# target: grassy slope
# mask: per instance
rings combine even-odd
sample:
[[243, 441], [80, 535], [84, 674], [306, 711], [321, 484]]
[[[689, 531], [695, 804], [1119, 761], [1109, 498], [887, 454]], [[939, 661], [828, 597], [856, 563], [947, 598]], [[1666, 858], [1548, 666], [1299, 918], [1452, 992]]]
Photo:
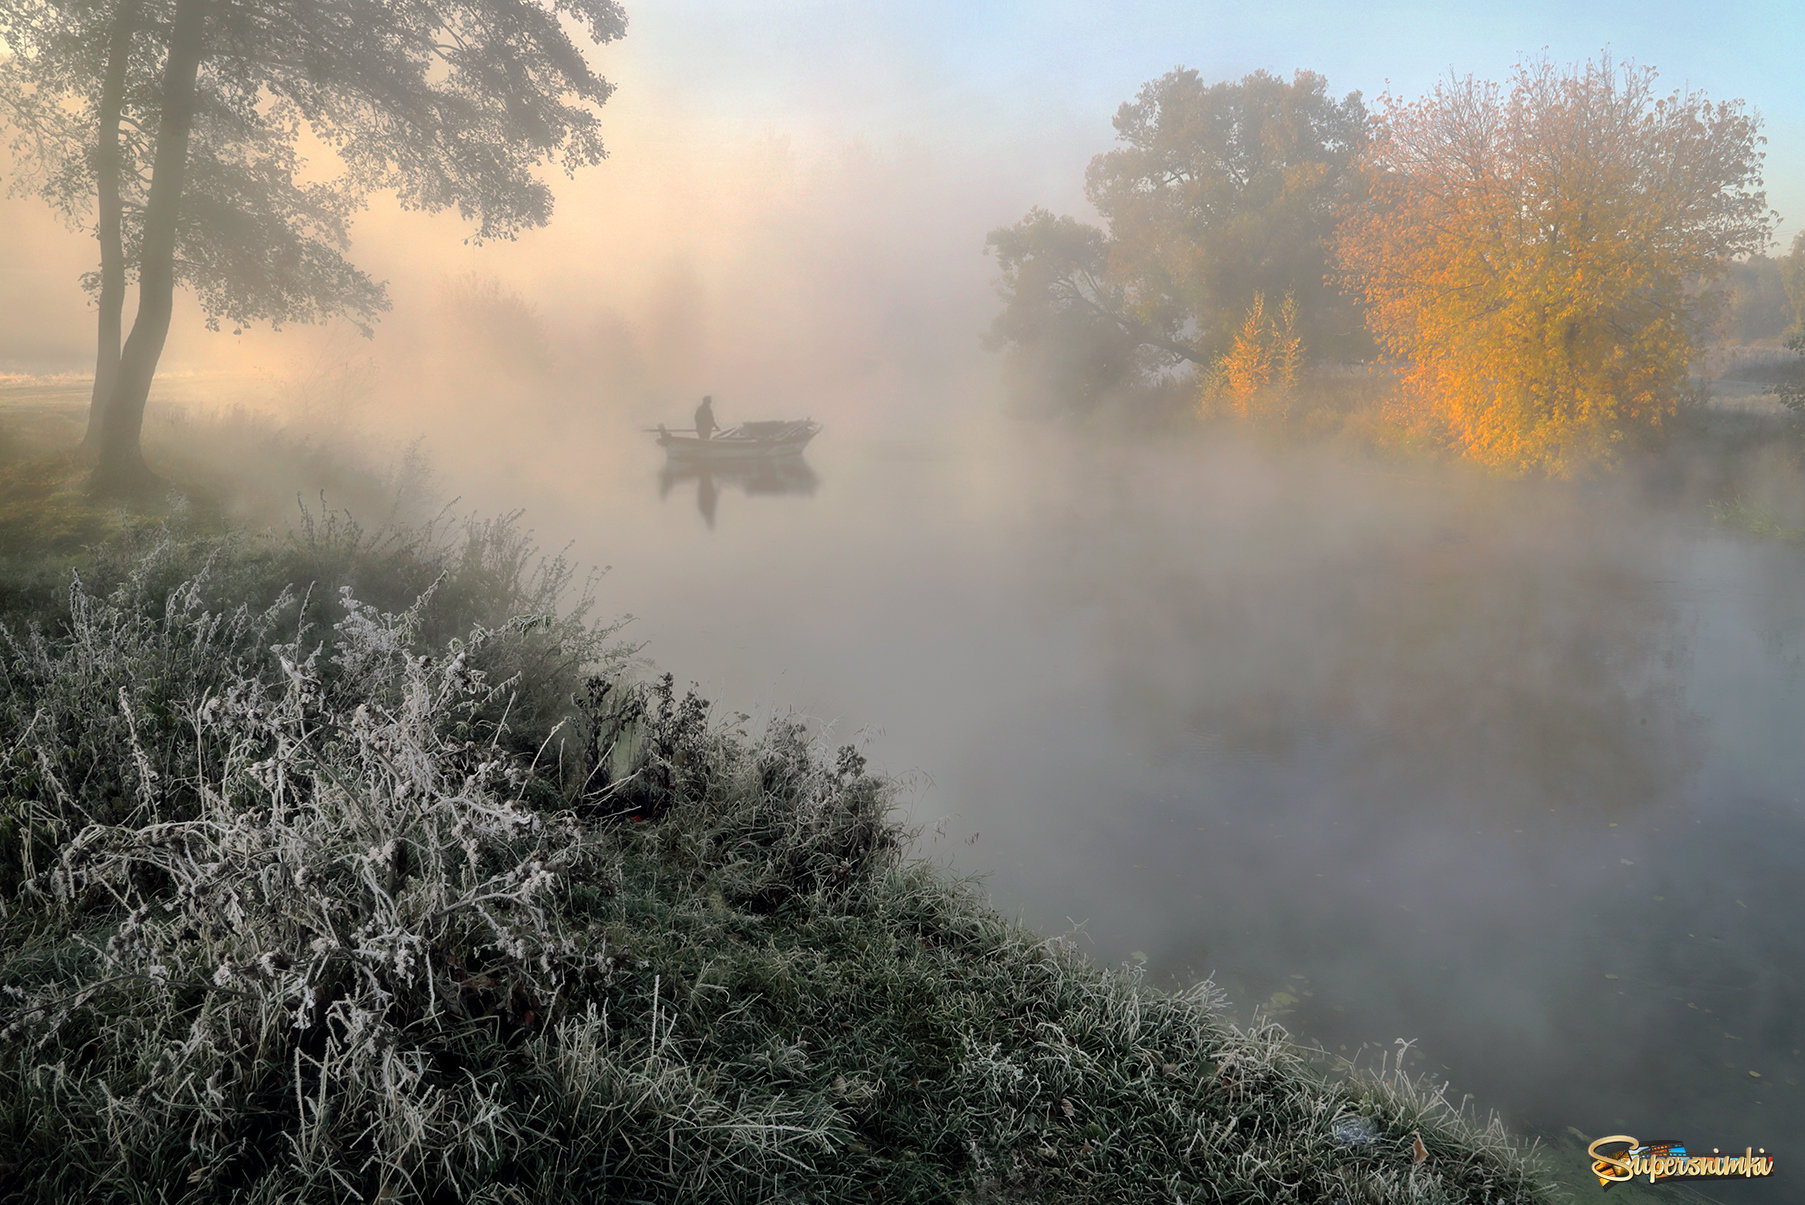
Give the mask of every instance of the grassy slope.
[[[380, 537], [337, 519], [266, 540], [219, 535], [222, 522], [177, 505], [174, 525], [92, 510], [64, 527], [54, 517], [86, 503], [16, 472], [15, 513], [32, 516], [15, 554], [53, 543], [56, 581], [7, 595], [0, 692], [0, 1187], [5, 1199], [952, 1200], [1541, 1201], [1550, 1195], [1501, 1131], [1475, 1128], [1436, 1095], [1402, 1080], [1330, 1074], [1275, 1027], [1237, 1031], [1208, 991], [1162, 994], [1005, 921], [970, 886], [915, 858], [855, 750], [829, 751], [789, 724], [757, 736], [713, 722], [705, 702], [630, 677], [607, 632], [549, 612], [569, 593], [562, 565], [534, 576], [524, 543], [501, 525]], [[119, 534], [85, 552], [54, 532]]]

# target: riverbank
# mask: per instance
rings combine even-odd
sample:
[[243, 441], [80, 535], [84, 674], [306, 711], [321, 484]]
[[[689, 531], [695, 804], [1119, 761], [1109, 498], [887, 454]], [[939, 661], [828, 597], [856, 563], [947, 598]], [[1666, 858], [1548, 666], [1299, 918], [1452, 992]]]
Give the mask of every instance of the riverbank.
[[504, 523], [370, 530], [329, 512], [273, 537], [186, 526], [181, 508], [56, 559], [8, 597], [0, 686], [5, 912], [0, 970], [0, 1176], [9, 1199], [268, 1199], [297, 1194], [374, 1199], [959, 1200], [1542, 1201], [1549, 1192], [1509, 1136], [1405, 1077], [1339, 1069], [1271, 1025], [1233, 1026], [1211, 988], [1164, 993], [1005, 920], [971, 884], [922, 859], [894, 812], [894, 786], [867, 770], [859, 751], [782, 720], [758, 734], [636, 665], [611, 628], [589, 622], [570, 571]]

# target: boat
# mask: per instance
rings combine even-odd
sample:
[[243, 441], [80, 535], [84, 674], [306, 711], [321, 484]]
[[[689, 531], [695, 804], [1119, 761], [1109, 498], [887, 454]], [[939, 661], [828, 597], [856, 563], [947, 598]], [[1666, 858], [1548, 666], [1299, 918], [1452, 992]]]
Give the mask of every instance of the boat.
[[808, 419], [803, 420], [747, 422], [720, 430], [707, 439], [671, 430], [661, 425], [655, 429], [659, 443], [672, 459], [730, 460], [783, 457], [797, 455], [820, 430], [820, 424]]

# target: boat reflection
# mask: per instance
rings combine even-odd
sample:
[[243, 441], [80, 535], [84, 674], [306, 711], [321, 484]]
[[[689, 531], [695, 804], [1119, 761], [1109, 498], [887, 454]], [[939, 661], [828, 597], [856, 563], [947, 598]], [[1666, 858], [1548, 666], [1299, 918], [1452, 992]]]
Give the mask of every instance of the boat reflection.
[[743, 460], [671, 459], [661, 470], [659, 481], [661, 499], [665, 499], [676, 486], [692, 481], [696, 483], [697, 507], [711, 530], [714, 526], [719, 495], [724, 488], [735, 488], [747, 495], [813, 495], [819, 478], [799, 454]]

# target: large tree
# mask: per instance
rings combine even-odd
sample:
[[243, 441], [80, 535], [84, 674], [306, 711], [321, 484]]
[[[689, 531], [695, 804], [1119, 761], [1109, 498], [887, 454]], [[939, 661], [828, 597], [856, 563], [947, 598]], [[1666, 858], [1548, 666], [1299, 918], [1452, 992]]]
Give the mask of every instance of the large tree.
[[[1147, 84], [1114, 117], [1118, 146], [1091, 160], [1086, 195], [1106, 223], [1106, 231], [1038, 209], [988, 238], [1002, 265], [1004, 309], [991, 337], [1045, 363], [1047, 383], [1078, 399], [1178, 365], [1209, 365], [1230, 346], [1258, 298], [1294, 297], [1303, 344], [1315, 355], [1343, 355], [1364, 345], [1358, 316], [1325, 280], [1332, 253], [1335, 215], [1348, 187], [1349, 167], [1365, 142], [1367, 119], [1358, 92], [1336, 101], [1321, 76], [1301, 71], [1289, 82], [1262, 71], [1235, 82], [1204, 83], [1196, 71], [1180, 68]], [[1078, 361], [1093, 350], [1098, 360], [1087, 369]]]
[[1625, 434], [1654, 427], [1672, 414], [1687, 384], [1688, 364], [1711, 327], [1720, 297], [1708, 288], [1732, 257], [1765, 248], [1772, 223], [1761, 188], [1758, 122], [1739, 102], [1714, 103], [1695, 92], [1658, 93], [1653, 70], [1617, 67], [1607, 58], [1562, 71], [1544, 59], [1519, 66], [1508, 91], [1470, 78], [1443, 83], [1421, 101], [1387, 101], [1363, 164], [1370, 195], [1343, 227], [1339, 255], [1349, 283], [1363, 298], [1374, 335], [1404, 366], [1404, 383], [1419, 412], [1476, 460], [1510, 471], [1569, 472], [1610, 455]]
[[1003, 277], [997, 289], [1005, 302], [985, 341], [991, 350], [1011, 349], [1019, 366], [1028, 372], [1027, 388], [1052, 400], [1059, 409], [1083, 410], [1137, 378], [1143, 370], [1146, 344], [1161, 335], [1139, 329], [1128, 317], [1124, 291], [1108, 279], [1108, 238], [1097, 228], [1037, 206], [1015, 226], [996, 230], [988, 236], [987, 249], [995, 251]]
[[[348, 220], [372, 191], [392, 191], [409, 209], [458, 209], [479, 239], [506, 238], [549, 220], [553, 198], [536, 170], [554, 158], [568, 171], [603, 158], [597, 110], [613, 89], [584, 60], [580, 40], [604, 43], [624, 33], [625, 18], [615, 0], [10, 0], [0, 6], [0, 36], [15, 52], [0, 69], [13, 104], [15, 145], [36, 168], [30, 183], [62, 211], [92, 224], [100, 246], [96, 379], [88, 442], [100, 484], [126, 488], [148, 475], [139, 449], [144, 407], [169, 327], [177, 285], [193, 289], [212, 323], [283, 322], [346, 315], [365, 327], [387, 303], [383, 288], [345, 259]], [[331, 150], [331, 171], [308, 170], [297, 149], [305, 133]], [[138, 283], [137, 315], [121, 343], [123, 298], [132, 278]]]

